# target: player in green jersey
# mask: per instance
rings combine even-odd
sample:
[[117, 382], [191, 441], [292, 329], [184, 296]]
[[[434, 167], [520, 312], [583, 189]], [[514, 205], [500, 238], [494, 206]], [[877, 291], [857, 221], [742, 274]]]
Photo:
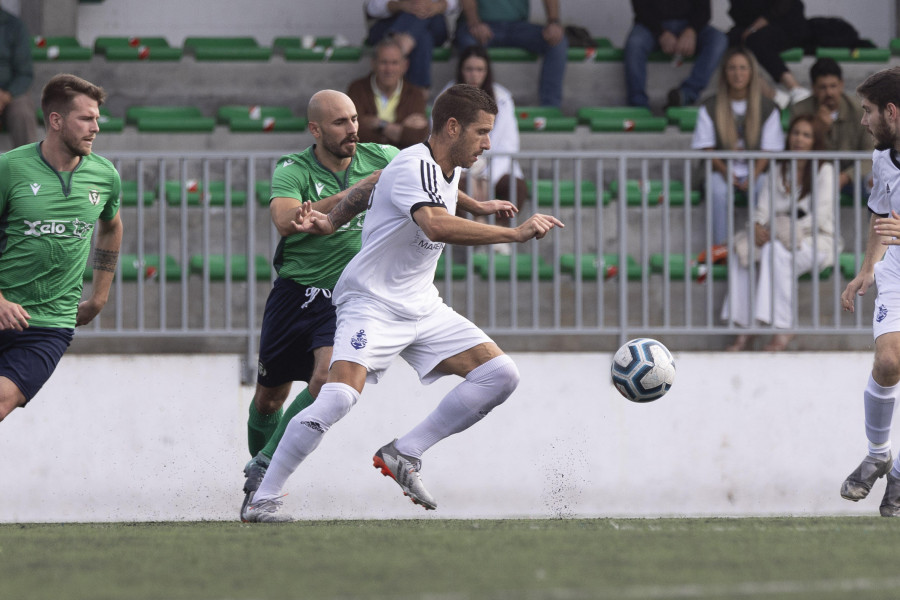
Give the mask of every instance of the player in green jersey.
[[[249, 503], [260, 482], [290, 419], [313, 402], [328, 374], [337, 314], [331, 302], [331, 291], [345, 266], [360, 249], [363, 215], [353, 218], [331, 236], [316, 236], [296, 231], [302, 221], [301, 204], [311, 200], [320, 212], [328, 212], [346, 196], [364, 206], [382, 170], [399, 151], [391, 146], [358, 142], [358, 121], [356, 108], [348, 95], [332, 90], [323, 90], [313, 95], [308, 106], [309, 130], [315, 140], [314, 145], [299, 153], [286, 155], [279, 160], [273, 173], [269, 212], [281, 238], [273, 262], [278, 275], [266, 304], [261, 331], [257, 385], [248, 420], [248, 446], [252, 457], [245, 467], [244, 500], [241, 511]], [[512, 214], [516, 209], [510, 202], [496, 200], [480, 203], [465, 197], [483, 208], [478, 214]], [[309, 384], [282, 413], [282, 409], [294, 381], [304, 381]]]
[[[121, 187], [120, 176], [109, 161], [92, 153], [92, 144], [98, 132], [99, 107], [106, 97], [103, 89], [72, 74], [55, 75], [43, 89], [41, 102], [47, 134], [42, 142], [26, 145], [0, 155], [0, 421], [16, 408], [25, 406], [49, 378], [72, 339], [75, 327], [91, 322], [106, 303], [117, 262], [123, 228], [118, 212]], [[96, 224], [91, 296], [81, 302], [83, 278]]]

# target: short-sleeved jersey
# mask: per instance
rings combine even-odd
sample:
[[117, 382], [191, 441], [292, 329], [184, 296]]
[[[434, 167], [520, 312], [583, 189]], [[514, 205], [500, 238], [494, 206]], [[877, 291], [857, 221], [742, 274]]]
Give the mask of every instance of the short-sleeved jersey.
[[[392, 146], [368, 143], [359, 144], [347, 170], [339, 176], [328, 169], [317, 160], [312, 146], [300, 153], [286, 155], [279, 159], [272, 177], [270, 200], [279, 197], [294, 198], [302, 202], [307, 200], [315, 202], [339, 193], [378, 170], [385, 168], [398, 153], [398, 149]], [[360, 234], [365, 217], [361, 213], [329, 237], [299, 233], [282, 238], [276, 250], [273, 263], [279, 277], [292, 280], [302, 285], [331, 290], [348, 262], [360, 249]]]
[[110, 161], [94, 154], [83, 157], [72, 173], [58, 173], [42, 156], [39, 144], [29, 144], [0, 155], [0, 291], [7, 300], [22, 305], [31, 317], [30, 326], [74, 328], [76, 322], [77, 306], [82, 293], [84, 272], [89, 254], [93, 230], [97, 219], [112, 220], [118, 212], [121, 188], [120, 176]]
[[[891, 149], [873, 152], [873, 187], [868, 200], [868, 207], [873, 213], [883, 216], [888, 216], [892, 210], [900, 212], [900, 157]], [[895, 246], [888, 246], [886, 253], [880, 267], [879, 272], [884, 273], [885, 268], [894, 277], [895, 282], [900, 281], [900, 249]]]
[[378, 302], [400, 316], [416, 318], [430, 313], [441, 300], [432, 280], [444, 243], [430, 241], [413, 219], [413, 212], [424, 206], [441, 207], [454, 215], [456, 210], [460, 169], [456, 168], [448, 180], [435, 160], [427, 143], [421, 143], [402, 150], [383, 172], [371, 195], [363, 228], [361, 250], [348, 264], [335, 289], [333, 300], [336, 306], [350, 297], [361, 296]]

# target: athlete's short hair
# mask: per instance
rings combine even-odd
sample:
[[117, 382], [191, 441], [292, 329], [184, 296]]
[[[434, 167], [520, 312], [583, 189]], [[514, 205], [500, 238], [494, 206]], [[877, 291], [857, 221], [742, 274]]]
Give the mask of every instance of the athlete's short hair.
[[477, 120], [480, 110], [492, 115], [498, 114], [497, 104], [489, 94], [480, 88], [466, 84], [456, 84], [440, 94], [434, 103], [431, 114], [434, 132], [440, 132], [446, 124], [453, 117], [464, 129]]
[[41, 107], [46, 118], [53, 111], [64, 115], [70, 110], [72, 99], [78, 95], [86, 95], [97, 102], [99, 107], [106, 100], [106, 92], [100, 87], [86, 80], [71, 74], [57, 74], [49, 80], [42, 90]]
[[858, 86], [856, 91], [859, 96], [867, 100], [874, 105], [882, 112], [890, 102], [900, 108], [900, 67], [893, 67], [875, 73], [867, 78], [863, 83]]

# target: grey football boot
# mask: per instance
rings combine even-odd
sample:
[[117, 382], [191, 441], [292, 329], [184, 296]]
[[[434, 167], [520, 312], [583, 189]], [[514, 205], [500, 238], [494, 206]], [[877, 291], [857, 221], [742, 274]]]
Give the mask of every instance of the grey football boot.
[[866, 498], [875, 482], [890, 471], [892, 464], [892, 458], [889, 452], [886, 459], [881, 459], [867, 455], [858, 467], [847, 478], [843, 483], [841, 487], [841, 496], [847, 500], [855, 501]]
[[421, 505], [427, 510], [434, 510], [437, 506], [436, 502], [425, 488], [420, 475], [421, 461], [400, 454], [395, 447], [396, 439], [378, 450], [373, 457], [374, 467], [380, 469], [383, 475], [392, 477], [400, 486], [404, 494], [410, 498], [413, 503]]
[[241, 520], [244, 520], [243, 516], [246, 509], [252, 500], [254, 494], [259, 487], [263, 479], [270, 462], [270, 459], [262, 453], [258, 453], [245, 465], [244, 469], [245, 481], [243, 489], [245, 496], [240, 510]]
[[880, 507], [880, 514], [884, 517], [900, 517], [900, 478], [893, 477], [892, 473], [888, 472], [887, 477], [887, 486]]
[[273, 523], [290, 522], [294, 520], [291, 515], [281, 512], [282, 502], [281, 497], [263, 500], [257, 503], [252, 502], [243, 509], [241, 515], [241, 521], [248, 523], [258, 522]]

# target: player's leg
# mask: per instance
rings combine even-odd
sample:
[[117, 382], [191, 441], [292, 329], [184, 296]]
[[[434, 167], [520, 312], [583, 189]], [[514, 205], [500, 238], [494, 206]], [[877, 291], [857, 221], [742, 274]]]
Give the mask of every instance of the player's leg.
[[3, 421], [15, 408], [23, 407], [26, 403], [26, 398], [17, 385], [8, 378], [4, 376], [0, 376], [0, 421]]
[[49, 379], [72, 340], [73, 329], [30, 327], [22, 331], [6, 330], [0, 331], [0, 421], [4, 420], [16, 408], [24, 407], [38, 392]]
[[282, 417], [282, 408], [293, 383], [289, 381], [273, 387], [262, 385], [258, 381], [253, 399], [250, 406], [247, 425], [248, 439], [248, 448], [251, 456], [256, 456], [265, 445], [276, 429]]

